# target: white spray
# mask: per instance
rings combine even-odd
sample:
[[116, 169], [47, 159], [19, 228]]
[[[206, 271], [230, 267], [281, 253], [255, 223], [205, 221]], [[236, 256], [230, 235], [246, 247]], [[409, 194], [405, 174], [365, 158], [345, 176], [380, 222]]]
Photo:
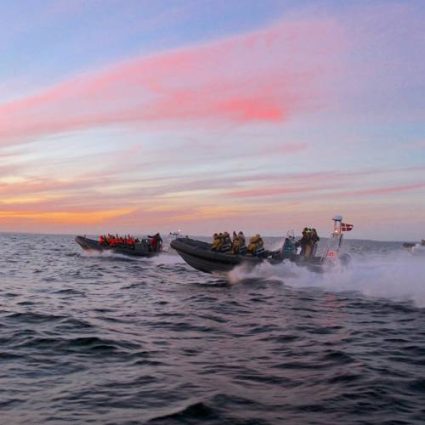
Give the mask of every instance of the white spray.
[[300, 267], [293, 263], [285, 262], [279, 265], [261, 264], [249, 272], [242, 268], [237, 268], [228, 274], [228, 278], [231, 283], [236, 283], [248, 278], [255, 278], [279, 280], [285, 284], [297, 288], [304, 288], [313, 287], [336, 292], [345, 291], [354, 291], [359, 292], [366, 296], [387, 298], [398, 301], [413, 301], [416, 306], [425, 308], [425, 256], [412, 255], [402, 250], [382, 252], [371, 255], [352, 254], [352, 261], [348, 266], [336, 265], [328, 269], [323, 273], [315, 273], [304, 267]]

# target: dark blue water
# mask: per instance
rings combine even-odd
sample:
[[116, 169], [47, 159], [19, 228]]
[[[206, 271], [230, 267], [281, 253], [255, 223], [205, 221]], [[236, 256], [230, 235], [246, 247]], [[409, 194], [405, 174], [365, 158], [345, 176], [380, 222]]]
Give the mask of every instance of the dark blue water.
[[69, 236], [0, 235], [0, 413], [3, 424], [139, 424], [162, 425], [193, 424], [221, 425], [312, 424], [423, 424], [425, 419], [425, 258], [410, 256], [396, 244], [377, 244], [359, 241], [347, 245], [355, 259], [349, 268], [318, 275], [292, 267], [262, 266], [249, 274], [239, 269], [226, 278], [205, 275], [191, 269], [174, 252], [149, 260], [84, 254]]

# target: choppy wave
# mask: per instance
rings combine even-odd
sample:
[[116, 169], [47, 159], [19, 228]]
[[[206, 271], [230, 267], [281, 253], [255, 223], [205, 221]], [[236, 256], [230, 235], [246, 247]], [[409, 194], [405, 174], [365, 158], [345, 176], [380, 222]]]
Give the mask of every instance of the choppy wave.
[[397, 244], [378, 244], [362, 241], [346, 245], [353, 259], [348, 267], [337, 267], [321, 275], [293, 265], [272, 266], [264, 264], [249, 272], [240, 267], [226, 276], [205, 275], [192, 269], [172, 251], [151, 259], [129, 259], [114, 255], [87, 255], [67, 236], [23, 235], [0, 235], [0, 330], [0, 406], [3, 422], [13, 424], [135, 424], [168, 425], [180, 424], [233, 425], [318, 424], [341, 423], [423, 424], [425, 382], [420, 372], [425, 366], [425, 294], [421, 278], [424, 272], [423, 259], [410, 255]]

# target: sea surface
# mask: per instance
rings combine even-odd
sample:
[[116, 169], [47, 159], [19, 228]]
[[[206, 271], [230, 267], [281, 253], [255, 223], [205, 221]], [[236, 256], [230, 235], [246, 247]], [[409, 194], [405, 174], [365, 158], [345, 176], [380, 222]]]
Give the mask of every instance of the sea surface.
[[152, 259], [132, 259], [117, 255], [88, 254], [82, 251], [71, 236], [0, 234], [0, 416], [2, 424], [132, 424], [166, 425], [189, 424], [221, 425], [314, 424], [425, 424], [425, 256], [408, 254], [399, 243], [347, 241], [346, 248], [353, 258], [351, 264], [319, 275], [293, 265], [262, 265], [250, 272], [239, 268], [226, 276], [206, 275], [192, 269], [172, 250]]

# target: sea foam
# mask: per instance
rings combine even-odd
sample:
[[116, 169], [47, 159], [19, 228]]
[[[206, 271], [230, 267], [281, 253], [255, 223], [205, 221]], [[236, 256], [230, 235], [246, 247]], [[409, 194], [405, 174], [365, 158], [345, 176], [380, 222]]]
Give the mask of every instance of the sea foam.
[[286, 262], [273, 266], [267, 263], [261, 264], [252, 270], [247, 270], [242, 266], [234, 269], [228, 276], [230, 283], [236, 283], [246, 279], [256, 278], [278, 280], [289, 286], [296, 288], [307, 288], [312, 287], [335, 292], [348, 291], [355, 291], [369, 297], [380, 297], [400, 301], [412, 301], [417, 307], [425, 307], [425, 256], [412, 255], [405, 251], [399, 251], [381, 252], [370, 254], [351, 254], [352, 260], [346, 267], [338, 263], [331, 267], [326, 268], [323, 273], [317, 273], [293, 263]]

